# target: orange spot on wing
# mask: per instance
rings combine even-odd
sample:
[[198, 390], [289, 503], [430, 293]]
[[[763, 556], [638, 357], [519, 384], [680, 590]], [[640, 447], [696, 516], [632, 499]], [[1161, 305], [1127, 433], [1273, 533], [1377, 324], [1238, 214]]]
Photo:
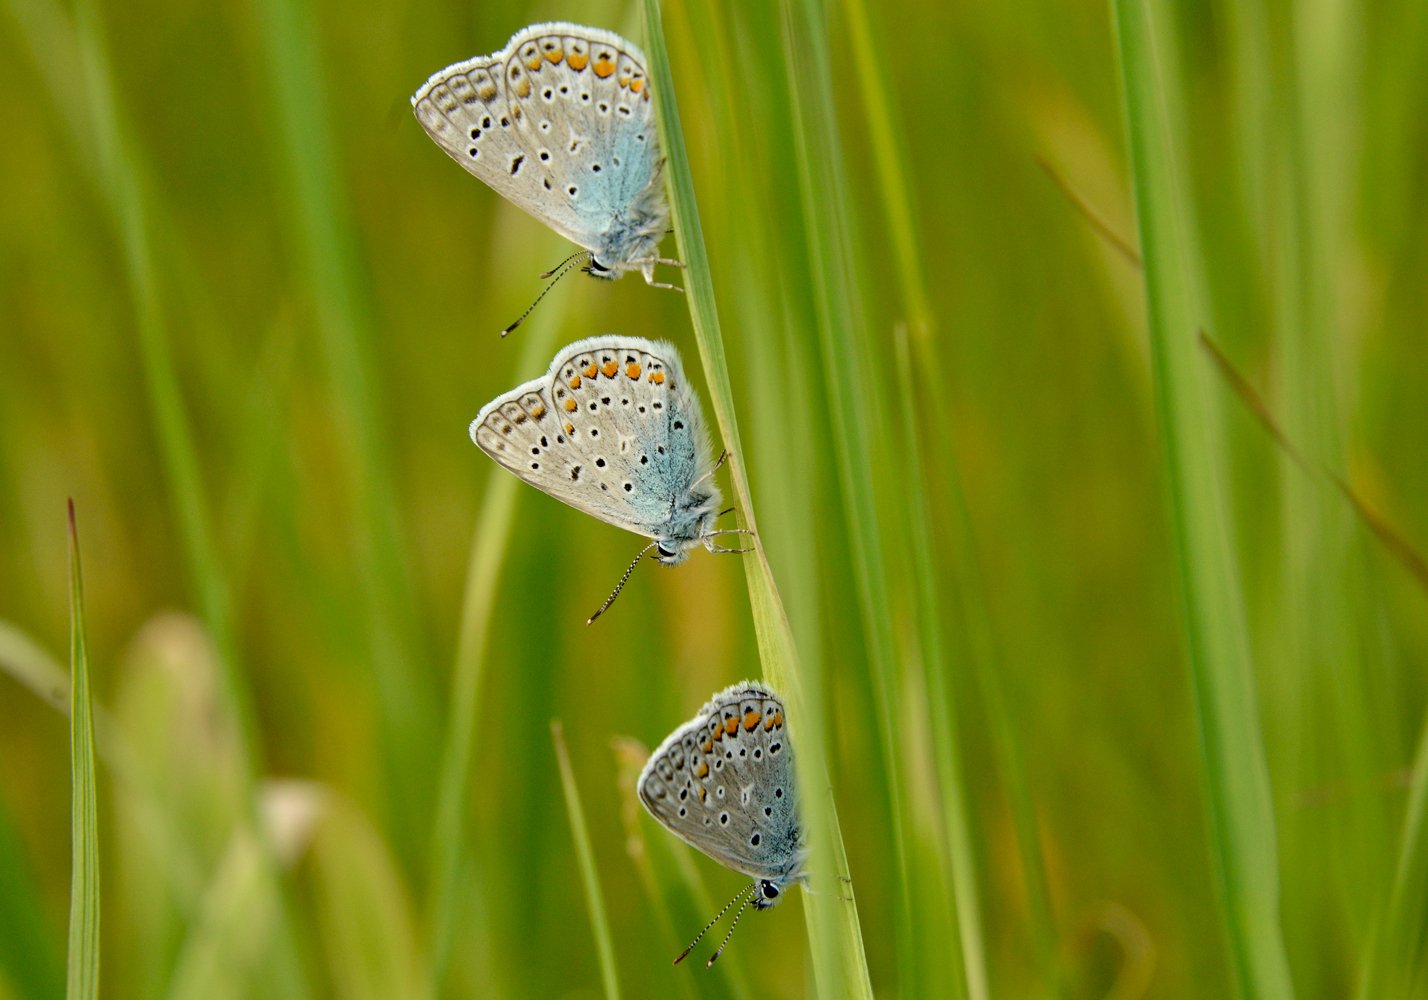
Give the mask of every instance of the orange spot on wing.
[[572, 52], [567, 58], [568, 65], [577, 72], [583, 71], [588, 63], [588, 53], [576, 53]]
[[775, 713], [774, 719], [776, 727], [782, 727], [783, 721], [781, 710]]
[[546, 411], [543, 405], [538, 404], [531, 410], [531, 417], [538, 419], [544, 415]]
[[569, 380], [568, 384], [571, 389], [576, 389], [580, 388], [581, 382], [581, 377], [577, 375]]
[[629, 88], [632, 92], [639, 93], [644, 84], [644, 80], [641, 78], [635, 78], [629, 83]]
[[558, 64], [564, 56], [563, 50], [557, 45], [552, 45], [545, 50], [545, 58], [549, 60], [552, 64]]
[[594, 66], [594, 70], [595, 74], [603, 79], [608, 77], [615, 72], [615, 64], [606, 53], [602, 53], [597, 59]]
[[700, 799], [701, 797], [701, 802], [706, 802], [708, 795], [707, 789], [701, 786], [699, 789]]
[[527, 68], [533, 71], [539, 70], [542, 64], [542, 58], [538, 51], [525, 61]]
[[[522, 76], [515, 86], [515, 91], [518, 96], [523, 99], [529, 97], [531, 90], [531, 86], [529, 80]], [[519, 109], [515, 109], [515, 117], [520, 118]]]
[[731, 736], [736, 734], [738, 727], [738, 721], [737, 717], [731, 717], [725, 720], [724, 729], [727, 734]]
[[641, 373], [641, 366], [637, 363], [632, 362], [627, 365], [626, 373], [629, 378], [637, 380]]
[[574, 434], [574, 429], [572, 424], [566, 423], [564, 426], [567, 433], [570, 434]]
[[663, 371], [655, 371], [650, 374], [648, 381], [655, 384], [663, 384], [665, 377]]
[[701, 748], [704, 753], [708, 753], [712, 752], [713, 746], [713, 739], [707, 739], [701, 746]]
[[775, 721], [773, 716], [769, 716], [765, 721], [763, 729], [767, 732], [773, 729]]
[[751, 732], [756, 728], [760, 717], [758, 712], [751, 710], [744, 715], [744, 730]]
[[[573, 398], [567, 398], [564, 404], [564, 407], [567, 412], [573, 412], [577, 409], [578, 405]], [[573, 433], [573, 428], [567, 424], [567, 433]]]
[[596, 377], [598, 369], [593, 361], [585, 368], [581, 370], [584, 377], [592, 379]]
[[701, 762], [697, 773], [697, 777], [702, 780], [709, 775], [710, 769], [707, 762]]
[[618, 370], [618, 363], [614, 361], [610, 361], [600, 369], [602, 374], [612, 379], [616, 374]]

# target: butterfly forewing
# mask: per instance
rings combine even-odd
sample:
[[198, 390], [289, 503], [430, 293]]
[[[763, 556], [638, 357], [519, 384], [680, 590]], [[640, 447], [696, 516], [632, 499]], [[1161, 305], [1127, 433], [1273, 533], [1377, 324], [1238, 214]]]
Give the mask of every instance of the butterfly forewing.
[[563, 23], [533, 25], [517, 34], [501, 52], [455, 64], [434, 75], [413, 99], [416, 116], [430, 136], [466, 169], [530, 213], [582, 247], [599, 251], [603, 236], [659, 174], [659, 150], [643, 57], [632, 44], [609, 32]]
[[668, 521], [675, 501], [709, 468], [708, 446], [695, 393], [685, 383], [679, 356], [671, 344], [612, 336], [578, 341], [558, 353], [545, 377], [523, 385], [486, 405], [471, 426], [474, 443], [518, 477], [570, 505], [624, 529], [654, 538]]
[[792, 749], [786, 733], [782, 700], [762, 685], [747, 682], [720, 693], [694, 719], [677, 729], [652, 755], [639, 779], [639, 798], [660, 823], [676, 835], [725, 866], [754, 878], [780, 880], [797, 874], [802, 856]]

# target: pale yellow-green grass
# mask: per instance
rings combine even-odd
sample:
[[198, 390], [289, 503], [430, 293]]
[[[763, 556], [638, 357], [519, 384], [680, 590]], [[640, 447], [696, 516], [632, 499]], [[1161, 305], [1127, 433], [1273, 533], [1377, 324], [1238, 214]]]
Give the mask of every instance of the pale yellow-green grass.
[[[51, 1000], [81, 971], [105, 998], [656, 998], [1345, 997], [1428, 998], [1422, 941], [1428, 902], [1428, 768], [1427, 466], [1428, 10], [1420, 0], [963, 4], [863, 0], [490, 4], [5, 0], [0, 9], [0, 600], [0, 998]], [[567, 277], [510, 338], [496, 336], [544, 287], [537, 276], [574, 249], [452, 163], [414, 121], [407, 98], [436, 68], [499, 48], [521, 26], [549, 18], [596, 24], [628, 36], [647, 53], [674, 217], [661, 274], [686, 293]], [[471, 445], [466, 427], [484, 402], [543, 371], [558, 345], [607, 332], [672, 340], [702, 398], [732, 525], [757, 529], [755, 552], [640, 565], [609, 612], [585, 625], [642, 543], [514, 480]], [[747, 677], [782, 688], [799, 752], [812, 888], [744, 918], [715, 967], [672, 959], [746, 881], [676, 840], [640, 808], [632, 787], [642, 757], [716, 690]], [[63, 667], [74, 624], [64, 502], [72, 495], [84, 548], [84, 656]], [[566, 767], [550, 735], [562, 719]]]

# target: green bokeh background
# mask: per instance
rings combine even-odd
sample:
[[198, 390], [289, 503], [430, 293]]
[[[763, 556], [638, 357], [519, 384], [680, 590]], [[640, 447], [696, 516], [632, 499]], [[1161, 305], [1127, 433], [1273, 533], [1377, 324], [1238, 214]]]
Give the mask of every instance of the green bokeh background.
[[[543, 370], [555, 345], [605, 332], [673, 340], [704, 392], [684, 296], [625, 281], [568, 280], [512, 338], [496, 337], [570, 247], [460, 170], [419, 129], [406, 98], [435, 69], [498, 47], [523, 24], [561, 18], [643, 37], [637, 9], [616, 4], [111, 0], [5, 0], [0, 17], [0, 616], [62, 659], [68, 635], [65, 497], [79, 510], [95, 693], [133, 749], [142, 790], [100, 774], [105, 996], [420, 996], [429, 961], [433, 823], [473, 532], [495, 479], [465, 429], [484, 401]], [[1054, 949], [1041, 953], [991, 713], [946, 593], [950, 664], [992, 996], [1181, 997], [1230, 995], [1151, 384], [1142, 277], [1057, 188], [1050, 167], [1131, 241], [1136, 234], [1110, 13], [1103, 2], [910, 0], [869, 5], [866, 27], [835, 1], [825, 7], [849, 193], [855, 284], [878, 355], [857, 376], [873, 388], [867, 468], [885, 505], [890, 619], [901, 651], [916, 647], [893, 326], [906, 319], [850, 33], [869, 30], [891, 100], [934, 322], [917, 374], [929, 481], [936, 566], [951, 576], [954, 463], [966, 494], [1000, 685], [1043, 853]], [[1165, 37], [1209, 331], [1310, 460], [1340, 476], [1413, 547], [1428, 547], [1428, 7], [1419, 0], [1155, 3]], [[743, 882], [640, 819], [645, 852], [632, 858], [612, 736], [654, 745], [719, 687], [761, 672], [739, 559], [698, 552], [677, 571], [642, 566], [604, 619], [584, 625], [641, 543], [522, 485], [485, 646], [447, 996], [595, 998], [602, 984], [548, 723], [562, 718], [602, 884], [624, 996], [804, 996], [812, 992], [799, 899], [745, 921], [714, 972], [668, 964], [713, 911], [688, 888], [691, 869], [718, 906]], [[879, 736], [810, 298], [779, 8], [756, 0], [670, 0], [664, 22], [764, 537], [800, 642], [822, 650], [831, 770], [876, 994], [897, 997], [897, 883], [883, 755], [896, 754], [905, 776], [920, 995], [954, 996], [956, 939], [934, 856], [941, 818], [913, 652], [899, 662], [895, 749]], [[1328, 480], [1295, 465], [1208, 364], [1206, 378], [1251, 642], [1277, 823], [1284, 939], [1298, 996], [1351, 996], [1393, 884], [1428, 685], [1428, 595]], [[0, 683], [0, 999], [59, 996], [69, 881], [68, 744], [63, 716], [12, 679]], [[281, 876], [265, 881], [256, 831], [268, 830]], [[668, 916], [650, 901], [638, 857], [647, 858]], [[267, 783], [254, 820], [247, 769]]]

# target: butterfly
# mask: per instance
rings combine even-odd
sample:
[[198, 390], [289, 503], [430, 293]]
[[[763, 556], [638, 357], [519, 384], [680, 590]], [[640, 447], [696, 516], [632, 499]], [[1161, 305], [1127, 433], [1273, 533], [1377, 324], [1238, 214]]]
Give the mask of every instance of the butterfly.
[[635, 558], [610, 597], [588, 621], [598, 618], [615, 600], [641, 558], [653, 548], [659, 563], [674, 567], [687, 559], [689, 550], [701, 543], [712, 552], [743, 552], [715, 544], [718, 536], [752, 533], [744, 529], [715, 530], [722, 495], [713, 481], [716, 469], [697, 394], [686, 379], [677, 350], [670, 343], [613, 335], [580, 340], [558, 351], [545, 376], [522, 385], [486, 404], [470, 426], [471, 439], [500, 465], [542, 491], [605, 522], [653, 539]]
[[760, 911], [776, 905], [791, 885], [807, 881], [803, 865], [807, 853], [802, 834], [792, 746], [785, 728], [783, 699], [765, 685], [747, 680], [719, 692], [692, 719], [675, 730], [649, 758], [637, 782], [638, 798], [663, 827], [726, 867], [755, 879], [751, 886], [736, 895], [674, 962], [678, 965], [735, 902], [743, 901], [723, 942], [707, 963], [709, 967], [720, 956], [750, 901]]
[[[560, 277], [581, 262], [592, 276], [612, 280], [639, 269], [653, 287], [678, 288], [654, 280], [655, 264], [684, 265], [658, 255], [658, 245], [670, 228], [670, 213], [661, 178], [663, 164], [644, 56], [632, 43], [609, 31], [559, 22], [532, 25], [515, 34], [502, 51], [451, 65], [430, 77], [411, 99], [415, 115], [430, 137], [463, 167], [529, 214], [584, 249], [541, 277]], [[524, 315], [502, 333], [520, 325]]]

